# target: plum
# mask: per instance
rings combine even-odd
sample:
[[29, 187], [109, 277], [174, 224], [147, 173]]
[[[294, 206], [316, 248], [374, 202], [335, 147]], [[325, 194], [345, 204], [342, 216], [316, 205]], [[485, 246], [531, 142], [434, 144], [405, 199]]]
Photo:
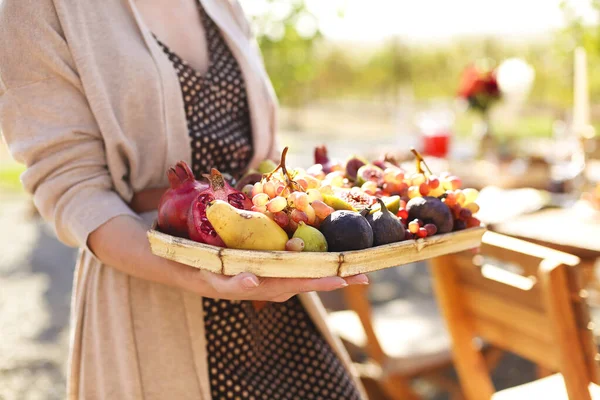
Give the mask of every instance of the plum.
[[425, 196], [427, 197], [416, 197], [410, 200], [407, 204], [406, 209], [408, 212], [410, 221], [417, 219], [422, 220], [426, 224], [433, 223], [437, 228], [437, 233], [447, 233], [453, 230], [454, 223], [451, 211], [442, 201], [435, 197]]

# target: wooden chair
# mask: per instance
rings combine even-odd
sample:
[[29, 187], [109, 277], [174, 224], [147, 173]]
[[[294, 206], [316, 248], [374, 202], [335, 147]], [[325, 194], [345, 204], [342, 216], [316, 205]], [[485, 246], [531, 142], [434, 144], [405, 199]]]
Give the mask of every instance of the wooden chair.
[[[600, 398], [599, 378], [598, 357], [587, 309], [579, 281], [578, 258], [574, 256], [510, 237], [487, 231], [479, 254], [463, 253], [433, 259], [433, 278], [437, 297], [452, 339], [454, 361], [464, 393], [469, 400], [508, 399], [559, 399], [586, 400]], [[543, 379], [495, 393], [483, 358], [473, 344], [477, 338], [519, 355], [556, 374]]]
[[398, 299], [373, 307], [367, 298], [368, 287], [360, 286], [350, 286], [342, 290], [347, 310], [329, 313], [329, 325], [342, 339], [351, 354], [357, 370], [364, 383], [377, 385], [378, 391], [385, 393], [386, 398], [402, 400], [414, 400], [422, 398], [412, 389], [411, 380], [418, 377], [446, 390], [457, 400], [463, 398], [460, 387], [456, 382], [443, 374], [452, 364], [450, 339], [434, 299], [421, 299], [417, 301]]

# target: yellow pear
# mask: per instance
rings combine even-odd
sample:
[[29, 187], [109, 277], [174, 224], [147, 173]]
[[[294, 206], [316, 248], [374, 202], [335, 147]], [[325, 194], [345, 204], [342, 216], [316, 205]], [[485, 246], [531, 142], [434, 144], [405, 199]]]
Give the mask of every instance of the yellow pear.
[[206, 215], [215, 230], [228, 248], [251, 250], [263, 250], [284, 251], [288, 236], [283, 229], [267, 216], [259, 212], [250, 211], [237, 209], [226, 202], [221, 200], [216, 200], [208, 204], [206, 211]]

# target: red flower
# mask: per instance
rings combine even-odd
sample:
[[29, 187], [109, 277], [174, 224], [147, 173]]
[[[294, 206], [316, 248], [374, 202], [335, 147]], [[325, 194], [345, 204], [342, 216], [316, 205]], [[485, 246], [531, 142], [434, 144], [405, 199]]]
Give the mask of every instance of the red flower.
[[485, 112], [490, 105], [496, 100], [500, 98], [500, 90], [496, 79], [495, 70], [481, 69], [474, 65], [469, 65], [463, 72], [460, 83], [458, 93], [459, 97], [467, 99], [471, 107]]

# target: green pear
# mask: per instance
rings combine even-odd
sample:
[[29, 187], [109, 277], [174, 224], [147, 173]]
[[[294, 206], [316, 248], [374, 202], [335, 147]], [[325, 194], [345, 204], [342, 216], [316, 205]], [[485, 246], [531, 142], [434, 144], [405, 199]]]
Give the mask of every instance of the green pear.
[[305, 222], [300, 222], [298, 227], [295, 232], [293, 236], [295, 238], [300, 238], [304, 241], [305, 245], [303, 251], [308, 252], [328, 252], [328, 247], [327, 242], [323, 234], [317, 229], [304, 223]]
[[258, 172], [262, 174], [266, 174], [272, 172], [276, 167], [277, 169], [277, 165], [273, 160], [267, 159], [261, 162], [258, 166]]

